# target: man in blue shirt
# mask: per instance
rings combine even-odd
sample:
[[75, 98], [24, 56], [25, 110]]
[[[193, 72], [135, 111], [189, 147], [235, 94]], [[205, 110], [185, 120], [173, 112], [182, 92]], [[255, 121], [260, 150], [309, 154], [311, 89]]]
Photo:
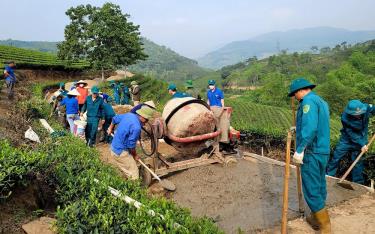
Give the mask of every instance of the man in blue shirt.
[[79, 119], [78, 110], [78, 101], [75, 97], [80, 95], [76, 89], [73, 89], [67, 93], [67, 97], [64, 98], [60, 103], [61, 106], [65, 106], [66, 108], [66, 117], [67, 121], [69, 124], [71, 133], [74, 134], [74, 121]]
[[[362, 102], [358, 100], [350, 100], [341, 117], [341, 120], [343, 127], [341, 130], [341, 136], [338, 144], [337, 145], [332, 158], [329, 163], [327, 169], [327, 174], [332, 176], [336, 176], [337, 169], [340, 161], [349, 151], [351, 154], [351, 160], [355, 160], [361, 151], [366, 152], [368, 151], [367, 142], [368, 144], [368, 128], [369, 120], [375, 113], [375, 107], [371, 105]], [[364, 169], [363, 160], [360, 160], [352, 170], [352, 181], [357, 183], [364, 184], [363, 170]]]
[[178, 92], [177, 89], [176, 85], [174, 84], [169, 84], [168, 89], [169, 94], [172, 95], [172, 98], [179, 98], [190, 97], [190, 95], [186, 93], [182, 92]]
[[121, 170], [131, 179], [135, 180], [139, 178], [139, 171], [136, 162], [139, 158], [136, 152], [136, 145], [141, 133], [141, 128], [153, 115], [154, 110], [144, 105], [141, 109], [137, 110], [136, 114], [130, 113], [119, 115], [113, 116], [112, 122], [108, 129], [108, 134], [111, 135], [113, 131], [114, 126], [117, 125], [117, 128], [114, 135], [111, 146], [111, 153]]
[[8, 62], [10, 63], [6, 66], [5, 65], [4, 73], [5, 81], [7, 86], [8, 92], [8, 98], [11, 99], [13, 98], [14, 92], [14, 88], [16, 81], [16, 77], [14, 72], [15, 64], [13, 61], [12, 62]]
[[218, 88], [217, 89], [215, 80], [210, 80], [208, 81], [209, 89], [207, 92], [207, 102], [210, 107], [210, 108], [214, 115], [217, 128], [221, 131], [221, 135], [219, 137], [219, 142], [221, 150], [227, 151], [231, 153], [233, 153], [229, 144], [229, 140], [230, 118], [230, 113], [228, 113], [228, 110], [224, 108], [224, 95], [222, 91]]
[[307, 217], [307, 222], [314, 228], [319, 228], [322, 233], [330, 233], [331, 227], [328, 212], [325, 207], [326, 198], [327, 194], [325, 173], [330, 153], [330, 121], [328, 104], [320, 97], [311, 91], [316, 86], [302, 77], [293, 81], [290, 86], [289, 97], [295, 96], [299, 103], [296, 120], [296, 151], [293, 157], [295, 163], [301, 164], [302, 187], [305, 200], [312, 212], [312, 216]]
[[220, 107], [224, 107], [224, 95], [222, 91], [218, 88], [217, 89], [215, 80], [209, 80], [208, 84], [209, 89], [207, 92], [207, 97], [208, 101], [207, 102], [211, 107], [215, 106]]

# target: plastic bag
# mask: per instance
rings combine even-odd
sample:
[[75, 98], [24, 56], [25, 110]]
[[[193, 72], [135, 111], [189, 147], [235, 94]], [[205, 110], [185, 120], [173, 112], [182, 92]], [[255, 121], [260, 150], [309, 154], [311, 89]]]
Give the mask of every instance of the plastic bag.
[[29, 127], [29, 128], [25, 133], [25, 138], [35, 142], [41, 143], [41, 142], [38, 135], [33, 131], [31, 127]]

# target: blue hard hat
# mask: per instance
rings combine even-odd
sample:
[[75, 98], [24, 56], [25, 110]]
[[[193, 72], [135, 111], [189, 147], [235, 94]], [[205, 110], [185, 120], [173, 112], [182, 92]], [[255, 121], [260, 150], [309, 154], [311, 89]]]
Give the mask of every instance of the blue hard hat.
[[175, 84], [171, 83], [170, 85], [169, 83], [168, 90], [176, 90], [177, 88]]
[[364, 114], [367, 110], [367, 106], [365, 104], [358, 100], [350, 100], [345, 109], [345, 113], [349, 114], [350, 115], [359, 115]]
[[289, 92], [288, 96], [290, 97], [294, 96], [295, 93], [299, 90], [306, 88], [310, 88], [312, 89], [316, 87], [317, 86], [311, 83], [307, 80], [304, 78], [298, 78], [294, 80], [293, 80], [290, 86]]
[[216, 83], [216, 81], [214, 80], [209, 80], [208, 83], [208, 85], [215, 85]]
[[99, 89], [97, 86], [93, 86], [91, 89], [91, 93], [96, 94], [98, 94], [100, 90]]

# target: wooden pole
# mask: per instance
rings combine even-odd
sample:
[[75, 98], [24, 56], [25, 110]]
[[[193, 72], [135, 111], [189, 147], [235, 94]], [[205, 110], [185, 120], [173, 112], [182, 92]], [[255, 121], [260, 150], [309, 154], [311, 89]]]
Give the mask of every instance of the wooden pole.
[[287, 142], [285, 161], [286, 165], [285, 166], [284, 178], [283, 197], [282, 217], [281, 232], [282, 234], [286, 234], [287, 232], [287, 226], [288, 200], [288, 190], [289, 186], [290, 166], [290, 154], [291, 148], [292, 134], [290, 130], [288, 131]]
[[[304, 205], [302, 193], [302, 181], [300, 168], [300, 164], [297, 164], [296, 175], [297, 173], [297, 188], [299, 207], [299, 211], [301, 214], [304, 213]], [[291, 99], [291, 103], [293, 120], [293, 126], [296, 126], [296, 122], [295, 103], [295, 98], [294, 95]], [[296, 134], [294, 134], [294, 153], [296, 150]]]

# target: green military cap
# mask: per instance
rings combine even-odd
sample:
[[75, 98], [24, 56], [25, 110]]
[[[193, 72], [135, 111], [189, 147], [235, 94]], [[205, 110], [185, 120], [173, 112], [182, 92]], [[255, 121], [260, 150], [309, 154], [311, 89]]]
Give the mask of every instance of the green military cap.
[[295, 93], [299, 90], [306, 88], [310, 88], [312, 89], [316, 87], [317, 86], [311, 83], [307, 80], [304, 78], [298, 78], [294, 80], [293, 80], [290, 86], [289, 92], [288, 96], [290, 97], [294, 96]]
[[153, 117], [154, 110], [148, 106], [144, 105], [141, 108], [136, 111], [137, 114], [148, 120], [149, 119]]
[[358, 100], [350, 100], [348, 104], [345, 109], [345, 113], [349, 114], [350, 115], [359, 115], [364, 114], [367, 110], [367, 106], [365, 104]]
[[97, 86], [93, 86], [91, 89], [91, 93], [96, 94], [98, 94], [100, 91], [98, 87]]

